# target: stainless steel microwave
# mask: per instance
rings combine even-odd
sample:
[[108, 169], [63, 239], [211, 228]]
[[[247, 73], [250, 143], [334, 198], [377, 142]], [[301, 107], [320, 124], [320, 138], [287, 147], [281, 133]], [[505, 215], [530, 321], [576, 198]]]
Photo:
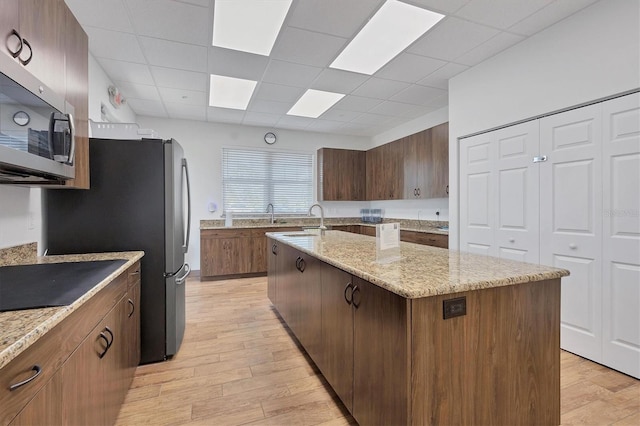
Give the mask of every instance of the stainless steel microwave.
[[73, 107], [61, 97], [48, 88], [9, 56], [0, 53], [0, 184], [14, 183], [27, 184], [58, 184], [75, 177], [74, 157], [75, 147], [73, 116]]

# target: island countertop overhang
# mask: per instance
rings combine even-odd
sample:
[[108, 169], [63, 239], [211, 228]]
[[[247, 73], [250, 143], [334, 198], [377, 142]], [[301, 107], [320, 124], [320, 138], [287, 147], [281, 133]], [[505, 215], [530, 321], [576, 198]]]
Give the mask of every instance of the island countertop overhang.
[[401, 259], [387, 263], [376, 262], [376, 242], [374, 237], [354, 234], [338, 231], [326, 231], [322, 234], [288, 233], [266, 233], [268, 237], [299, 250], [347, 272], [403, 297], [412, 299], [513, 285], [561, 278], [570, 274], [568, 270], [457, 251], [403, 242], [400, 243]]

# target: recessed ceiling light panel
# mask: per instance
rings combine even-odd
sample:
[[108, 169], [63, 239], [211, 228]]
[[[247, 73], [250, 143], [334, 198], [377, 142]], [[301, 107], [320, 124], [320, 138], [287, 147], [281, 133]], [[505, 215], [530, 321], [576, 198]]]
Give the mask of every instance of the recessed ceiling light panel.
[[210, 88], [209, 105], [213, 107], [218, 107], [245, 110], [247, 107], [257, 83], [256, 81], [235, 78], [211, 74], [210, 77]]
[[285, 18], [293, 0], [215, 0], [212, 46], [215, 46], [262, 55], [269, 56]]
[[387, 0], [378, 11], [332, 63], [330, 67], [371, 75], [373, 74], [425, 33], [445, 16], [444, 15], [395, 0]]
[[304, 117], [317, 118], [337, 102], [345, 96], [345, 94], [336, 93], [310, 89], [308, 89], [296, 103], [287, 113], [287, 115], [303, 116]]

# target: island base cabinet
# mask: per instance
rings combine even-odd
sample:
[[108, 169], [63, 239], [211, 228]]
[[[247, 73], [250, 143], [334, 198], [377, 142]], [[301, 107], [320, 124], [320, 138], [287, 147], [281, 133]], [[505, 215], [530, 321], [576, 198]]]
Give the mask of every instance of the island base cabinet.
[[[411, 387], [412, 425], [469, 425], [474, 424], [509, 425], [560, 425], [560, 279], [412, 300], [412, 372]], [[443, 320], [443, 300], [466, 296], [466, 315]]]
[[54, 375], [54, 377], [46, 384], [17, 416], [11, 421], [10, 426], [54, 425], [62, 424], [62, 410], [61, 406], [58, 402], [59, 397], [62, 393], [61, 379], [60, 375]]

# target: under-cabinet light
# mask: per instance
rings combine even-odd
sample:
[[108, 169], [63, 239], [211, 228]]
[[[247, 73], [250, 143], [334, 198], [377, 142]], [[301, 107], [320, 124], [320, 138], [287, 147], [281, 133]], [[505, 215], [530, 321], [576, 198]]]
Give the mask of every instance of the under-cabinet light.
[[345, 96], [345, 94], [336, 93], [310, 89], [308, 89], [296, 103], [286, 114], [313, 118], [317, 118], [337, 102]]
[[213, 107], [218, 107], [245, 110], [250, 100], [257, 83], [256, 81], [241, 79], [230, 77], [216, 75], [210, 74], [210, 84], [209, 105]]

